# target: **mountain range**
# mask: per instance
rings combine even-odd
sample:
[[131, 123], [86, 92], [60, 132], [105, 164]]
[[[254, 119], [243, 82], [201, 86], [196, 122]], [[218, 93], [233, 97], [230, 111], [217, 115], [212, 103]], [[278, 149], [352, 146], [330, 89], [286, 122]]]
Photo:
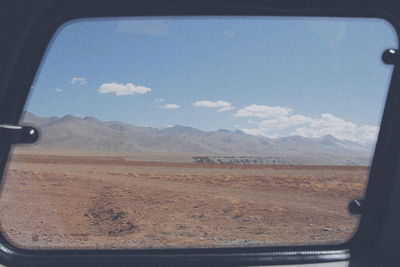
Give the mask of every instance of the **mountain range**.
[[204, 131], [195, 128], [177, 125], [170, 127], [159, 128], [134, 126], [126, 123], [115, 121], [109, 121], [105, 122], [93, 117], [87, 117], [81, 118], [70, 115], [62, 117], [40, 117], [28, 112], [24, 112], [21, 124], [32, 125], [40, 131], [41, 139], [34, 145], [36, 149], [82, 151], [124, 153], [185, 154], [195, 156], [222, 156], [277, 157], [282, 158], [294, 164], [331, 165], [369, 165], [373, 147], [366, 145], [344, 140], [340, 140], [330, 135], [319, 138], [309, 138], [298, 136], [293, 136], [277, 138], [269, 138], [247, 134], [242, 131], [221, 129], [216, 131]]

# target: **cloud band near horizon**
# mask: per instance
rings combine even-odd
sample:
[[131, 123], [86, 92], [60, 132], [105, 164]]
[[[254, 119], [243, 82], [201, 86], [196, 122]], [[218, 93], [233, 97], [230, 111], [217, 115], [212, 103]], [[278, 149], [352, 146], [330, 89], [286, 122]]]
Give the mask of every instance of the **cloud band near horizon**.
[[[249, 122], [258, 126], [254, 128], [241, 128], [241, 130], [249, 134], [270, 137], [294, 136], [295, 135], [312, 138], [319, 138], [327, 135], [331, 135], [339, 139], [351, 141], [364, 144], [372, 144], [376, 141], [379, 130], [378, 126], [365, 125], [359, 126], [356, 124], [342, 119], [328, 113], [321, 114], [319, 118], [313, 118], [299, 114], [294, 114], [292, 110], [287, 107], [260, 105], [252, 104], [237, 111], [233, 116], [236, 117], [246, 117], [259, 119], [263, 119], [257, 122], [249, 121]], [[282, 134], [282, 131], [287, 132]]]

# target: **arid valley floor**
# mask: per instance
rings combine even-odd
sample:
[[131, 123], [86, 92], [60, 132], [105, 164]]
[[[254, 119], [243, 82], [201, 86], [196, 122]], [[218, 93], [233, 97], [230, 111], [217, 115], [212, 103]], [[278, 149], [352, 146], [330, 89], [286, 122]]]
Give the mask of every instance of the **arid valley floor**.
[[340, 166], [244, 165], [193, 163], [187, 158], [162, 157], [93, 156], [64, 155], [40, 153], [36, 154], [19, 152], [13, 155], [3, 182], [0, 200], [0, 222], [3, 230], [11, 241], [19, 246], [34, 248], [125, 248], [258, 246], [265, 245], [340, 243], [351, 237], [358, 226], [358, 218], [347, 213], [347, 205], [351, 199], [362, 197], [368, 173], [368, 167]]

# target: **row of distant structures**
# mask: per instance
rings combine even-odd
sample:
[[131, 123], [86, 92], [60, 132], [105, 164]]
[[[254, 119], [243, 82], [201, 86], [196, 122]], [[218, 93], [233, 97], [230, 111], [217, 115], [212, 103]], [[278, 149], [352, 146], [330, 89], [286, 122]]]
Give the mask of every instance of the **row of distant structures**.
[[220, 164], [257, 164], [280, 165], [294, 165], [292, 164], [294, 163], [287, 159], [278, 157], [245, 157], [241, 156], [237, 157], [233, 156], [206, 156], [202, 157], [193, 157], [193, 162], [196, 163]]

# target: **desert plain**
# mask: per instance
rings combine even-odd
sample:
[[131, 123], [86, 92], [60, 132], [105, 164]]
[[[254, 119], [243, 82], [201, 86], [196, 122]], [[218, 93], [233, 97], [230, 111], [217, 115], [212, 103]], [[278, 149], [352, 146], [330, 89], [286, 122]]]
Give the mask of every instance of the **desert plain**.
[[0, 223], [2, 231], [11, 242], [20, 247], [39, 249], [69, 249], [130, 248], [135, 249], [150, 248], [229, 247], [312, 244], [336, 244], [349, 240], [357, 229], [359, 218], [348, 213], [347, 207], [350, 200], [362, 197], [368, 176], [368, 166], [321, 166], [242, 164], [218, 164], [193, 162], [193, 155], [135, 155], [58, 153], [53, 151], [20, 151], [12, 153], [2, 184], [0, 200]]

